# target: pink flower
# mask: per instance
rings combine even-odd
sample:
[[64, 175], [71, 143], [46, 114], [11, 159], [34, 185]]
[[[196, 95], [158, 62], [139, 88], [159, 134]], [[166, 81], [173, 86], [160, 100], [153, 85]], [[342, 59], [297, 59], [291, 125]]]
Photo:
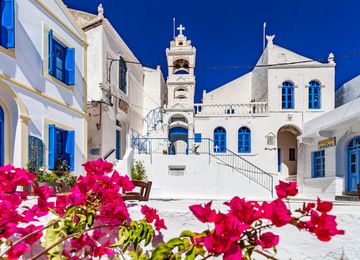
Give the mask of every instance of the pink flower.
[[259, 245], [264, 249], [272, 248], [276, 246], [279, 242], [279, 236], [277, 235], [275, 235], [271, 232], [265, 232], [267, 233], [263, 233], [260, 237], [260, 241], [258, 242], [258, 246]]
[[65, 195], [58, 195], [56, 199], [56, 205], [54, 209], [60, 216], [63, 216], [65, 214], [67, 207], [69, 204], [70, 203], [69, 196]]
[[306, 228], [311, 232], [315, 234], [320, 241], [322, 241], [326, 242], [330, 240], [332, 236], [338, 235], [342, 235], [345, 233], [344, 230], [338, 230], [336, 220], [335, 222], [336, 217], [328, 214], [324, 213], [320, 215], [315, 211], [313, 210], [311, 213], [311, 217], [310, 221], [306, 222]]
[[26, 253], [29, 249], [29, 248], [24, 241], [18, 244], [7, 252], [7, 259], [9, 260], [13, 260], [18, 259]]
[[328, 202], [322, 201], [318, 198], [317, 199], [317, 208], [316, 208], [319, 212], [324, 213], [326, 213], [332, 210], [333, 205], [332, 202]]
[[113, 181], [122, 187], [124, 192], [132, 191], [135, 187], [131, 180], [130, 180], [128, 176], [120, 176], [118, 172], [116, 171], [115, 170], [111, 177], [112, 182]]
[[210, 222], [214, 222], [215, 216], [216, 216], [216, 212], [215, 210], [211, 210], [211, 207], [212, 201], [208, 202], [210, 203], [205, 204], [204, 208], [202, 205], [193, 205], [189, 207], [189, 208], [197, 219], [203, 223]]
[[263, 214], [263, 218], [271, 220], [273, 224], [277, 227], [280, 227], [290, 223], [291, 219], [291, 213], [287, 208], [283, 201], [280, 199], [276, 199], [270, 203], [264, 202], [262, 206], [264, 212]]
[[167, 228], [165, 224], [164, 219], [161, 219], [157, 216], [156, 220], [154, 226], [155, 224], [155, 229], [158, 231], [162, 230], [160, 229], [164, 229], [166, 230]]
[[54, 194], [54, 190], [50, 188], [45, 184], [44, 186], [39, 187], [35, 187], [34, 190], [34, 195], [36, 195], [40, 197], [42, 199], [47, 200], [50, 196]]
[[146, 205], [142, 205], [141, 208], [141, 212], [145, 217], [146, 221], [149, 223], [151, 223], [156, 219], [157, 215], [157, 211], [155, 209], [151, 208]]
[[229, 206], [231, 210], [230, 211], [231, 214], [235, 216], [241, 221], [245, 223], [250, 225], [251, 224], [256, 220], [258, 220], [262, 215], [262, 209], [260, 205], [256, 202], [251, 201], [247, 202], [246, 203], [245, 199], [240, 199], [239, 197], [235, 197], [229, 202], [224, 203], [224, 204]]
[[112, 172], [113, 168], [113, 164], [106, 161], [101, 158], [97, 159], [98, 160], [88, 162], [84, 164], [83, 165], [85, 169], [85, 170], [88, 174], [103, 175]]
[[275, 186], [276, 191], [277, 195], [280, 199], [285, 198], [286, 198], [289, 196], [293, 196], [297, 195], [298, 191], [296, 182], [291, 182], [287, 183], [285, 182], [279, 181], [279, 185]]
[[91, 239], [89, 235], [88, 234], [84, 234], [79, 238], [75, 238], [71, 239], [70, 243], [72, 248], [78, 250], [76, 251], [81, 251], [84, 247], [88, 246], [91, 247], [95, 247], [96, 245], [95, 241]]
[[[44, 226], [38, 226], [30, 225], [25, 228], [20, 229], [19, 233], [25, 236], [38, 230], [42, 228]], [[39, 240], [42, 236], [42, 232], [39, 232], [27, 238], [25, 241], [28, 245], [30, 245], [34, 243]]]
[[107, 248], [110, 244], [110, 240], [107, 240], [105, 243], [100, 246], [93, 247], [91, 250], [91, 256], [96, 257], [100, 257], [106, 255], [112, 257], [115, 255], [113, 249]]

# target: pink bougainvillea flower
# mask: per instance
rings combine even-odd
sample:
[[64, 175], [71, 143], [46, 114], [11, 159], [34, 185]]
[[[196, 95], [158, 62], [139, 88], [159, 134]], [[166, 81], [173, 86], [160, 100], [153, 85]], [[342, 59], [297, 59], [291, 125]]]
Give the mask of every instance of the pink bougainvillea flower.
[[237, 244], [236, 243], [232, 243], [229, 249], [224, 252], [224, 256], [223, 259], [225, 260], [229, 260], [242, 259], [242, 251], [241, 247]]
[[15, 193], [17, 186], [24, 186], [29, 184], [33, 184], [33, 180], [34, 180], [36, 176], [32, 173], [28, 172], [23, 169], [13, 167], [15, 166], [9, 165], [5, 165], [7, 166], [0, 166], [0, 191], [4, 192], [5, 193]]
[[54, 194], [54, 190], [49, 187], [45, 184], [44, 186], [36, 187], [34, 189], [34, 195], [36, 195], [40, 197], [42, 199], [46, 200], [51, 196]]
[[29, 248], [24, 241], [11, 248], [7, 253], [7, 259], [9, 260], [13, 260], [18, 259], [26, 253], [29, 249]]
[[[21, 236], [25, 236], [34, 232], [42, 228], [44, 226], [36, 226], [31, 224], [31, 225], [28, 226], [19, 230], [19, 233], [23, 235]], [[42, 232], [39, 232], [27, 238], [25, 241], [28, 245], [34, 244], [37, 241], [42, 237]]]
[[276, 246], [279, 242], [279, 236], [277, 235], [275, 235], [271, 232], [265, 232], [260, 236], [260, 240], [258, 241], [258, 245], [259, 245], [264, 249], [272, 248]]
[[329, 215], [325, 213], [319, 215], [319, 213], [313, 210], [311, 213], [311, 217], [310, 221], [306, 222], [306, 226], [310, 232], [314, 233], [320, 241], [324, 241], [325, 242], [330, 241], [332, 236], [338, 235], [342, 235], [345, 233], [344, 230], [338, 230], [336, 220], [335, 222], [336, 217], [332, 215]]
[[155, 223], [154, 226], [155, 224], [155, 229], [158, 231], [162, 230], [160, 229], [164, 229], [166, 230], [167, 228], [165, 224], [164, 219], [159, 218], [159, 216], [157, 216], [156, 219]]
[[298, 192], [297, 185], [297, 183], [296, 182], [292, 182], [286, 183], [288, 182], [279, 181], [279, 184], [275, 186], [276, 191], [278, 198], [283, 199], [281, 198], [286, 198], [289, 196], [296, 196]]
[[88, 234], [84, 234], [79, 238], [75, 238], [71, 239], [70, 243], [72, 248], [77, 250], [78, 251], [82, 250], [83, 248], [87, 246], [91, 247], [95, 247], [96, 245], [95, 241], [92, 239], [91, 238]]
[[291, 219], [291, 213], [287, 208], [284, 202], [280, 199], [277, 199], [271, 202], [272, 203], [263, 202], [262, 206], [263, 210], [263, 218], [271, 220], [271, 221], [276, 227], [280, 227], [290, 223]]
[[63, 216], [65, 214], [67, 207], [70, 203], [69, 196], [67, 195], [58, 195], [56, 199], [56, 202], [54, 210], [61, 216]]
[[256, 220], [258, 220], [262, 215], [262, 209], [258, 202], [250, 201], [245, 201], [245, 199], [240, 199], [239, 197], [235, 197], [229, 202], [223, 203], [231, 208], [230, 213], [236, 217], [241, 221], [245, 223], [250, 225], [251, 224]]
[[141, 208], [141, 212], [145, 217], [146, 221], [149, 223], [151, 223], [156, 219], [157, 215], [157, 211], [155, 209], [151, 208], [146, 205], [142, 205]]
[[84, 164], [83, 165], [85, 170], [88, 174], [103, 175], [109, 173], [113, 171], [113, 164], [106, 161], [101, 158], [97, 159], [98, 160], [88, 162]]
[[321, 201], [318, 197], [317, 199], [317, 209], [316, 207], [317, 211], [318, 211], [322, 213], [326, 213], [332, 210], [333, 206], [332, 202]]
[[100, 257], [105, 255], [111, 257], [115, 256], [113, 249], [107, 248], [110, 244], [110, 240], [107, 240], [105, 243], [100, 246], [98, 246], [91, 248], [91, 256], [96, 257]]
[[115, 170], [110, 179], [119, 185], [123, 188], [123, 192], [125, 192], [132, 191], [135, 187], [131, 180], [130, 180], [128, 176], [120, 176], [118, 172], [116, 171]]
[[193, 205], [189, 207], [189, 208], [197, 219], [203, 223], [210, 222], [214, 222], [215, 216], [216, 216], [216, 212], [215, 210], [211, 210], [212, 201], [208, 202], [210, 203], [205, 204], [205, 206], [199, 205]]

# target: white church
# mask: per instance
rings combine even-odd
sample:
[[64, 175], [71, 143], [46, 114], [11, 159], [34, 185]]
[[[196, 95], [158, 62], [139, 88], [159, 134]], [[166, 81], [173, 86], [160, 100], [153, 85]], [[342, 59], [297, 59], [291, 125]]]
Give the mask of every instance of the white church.
[[[9, 37], [0, 41], [0, 166], [9, 163], [24, 167], [29, 159], [35, 159], [41, 165], [51, 170], [59, 157], [66, 158], [73, 173], [81, 175], [81, 163], [101, 157], [111, 161], [120, 172], [128, 174], [135, 160], [143, 161], [149, 178], [153, 183], [150, 197], [170, 199], [224, 199], [236, 195], [256, 199], [270, 198], [279, 179], [298, 182], [302, 196], [311, 198], [344, 199], [352, 198], [360, 180], [360, 134], [359, 118], [360, 108], [358, 92], [360, 82], [356, 79], [345, 85], [335, 94], [335, 62], [333, 53], [329, 54], [327, 63], [322, 63], [302, 56], [275, 44], [277, 40], [274, 35], [266, 37], [267, 45], [252, 71], [210, 92], [203, 91], [202, 103], [195, 103], [196, 73], [196, 48], [186, 36], [186, 30], [181, 24], [165, 53], [167, 60], [167, 79], [159, 66], [152, 68], [144, 67], [105, 16], [104, 8], [100, 5], [96, 14], [66, 8], [61, 0], [35, 1], [12, 0], [8, 18], [2, 21], [9, 24]], [[26, 9], [38, 14], [31, 24]]]

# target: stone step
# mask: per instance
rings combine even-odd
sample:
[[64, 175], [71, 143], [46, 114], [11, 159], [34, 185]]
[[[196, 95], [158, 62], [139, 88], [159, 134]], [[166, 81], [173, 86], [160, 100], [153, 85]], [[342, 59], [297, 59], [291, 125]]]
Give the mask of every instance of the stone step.
[[357, 196], [351, 195], [340, 195], [342, 196], [337, 196], [336, 195], [335, 200], [340, 201], [360, 201], [359, 196], [355, 195]]

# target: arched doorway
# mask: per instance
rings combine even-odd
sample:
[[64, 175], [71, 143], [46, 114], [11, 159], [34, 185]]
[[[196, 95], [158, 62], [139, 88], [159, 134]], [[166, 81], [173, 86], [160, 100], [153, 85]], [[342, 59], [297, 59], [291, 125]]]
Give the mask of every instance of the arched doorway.
[[173, 155], [176, 154], [188, 154], [188, 129], [183, 127], [174, 127], [169, 130], [169, 140], [170, 144], [169, 145], [169, 151], [168, 153]]
[[297, 171], [297, 165], [298, 145], [297, 138], [301, 133], [299, 129], [294, 126], [290, 125], [286, 125], [281, 127], [278, 131], [277, 135], [278, 153], [278, 171], [283, 178], [288, 178], [288, 179], [296, 181]]
[[349, 192], [356, 192], [357, 190], [357, 186], [360, 182], [360, 172], [359, 168], [360, 164], [360, 136], [357, 136], [351, 140], [347, 148], [347, 177], [346, 175], [347, 182], [346, 180], [347, 185], [346, 190]]
[[4, 112], [1, 106], [0, 107], [0, 166], [3, 166], [4, 164], [4, 154], [5, 146], [4, 141], [5, 123], [5, 119]]

